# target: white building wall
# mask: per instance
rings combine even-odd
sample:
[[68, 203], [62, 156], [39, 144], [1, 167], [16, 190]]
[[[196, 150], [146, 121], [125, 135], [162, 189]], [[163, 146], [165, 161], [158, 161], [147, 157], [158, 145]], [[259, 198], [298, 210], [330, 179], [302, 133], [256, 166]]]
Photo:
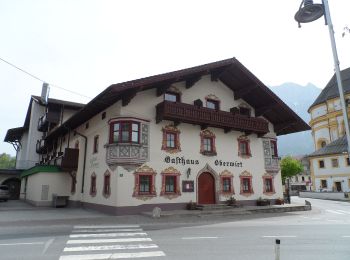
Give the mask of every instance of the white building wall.
[[316, 118], [327, 114], [327, 105], [325, 104], [312, 109], [311, 112], [311, 118], [314, 119]]

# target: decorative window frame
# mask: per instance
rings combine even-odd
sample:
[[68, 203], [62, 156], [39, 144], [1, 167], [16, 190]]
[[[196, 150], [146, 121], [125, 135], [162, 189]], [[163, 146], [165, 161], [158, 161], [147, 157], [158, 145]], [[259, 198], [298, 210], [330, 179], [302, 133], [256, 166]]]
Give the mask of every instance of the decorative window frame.
[[[235, 194], [233, 184], [233, 175], [230, 171], [226, 170], [225, 170], [219, 174], [220, 180], [220, 195], [227, 197], [230, 197]], [[229, 179], [230, 183], [230, 189], [229, 191], [225, 191], [224, 188], [224, 181], [225, 179]]]
[[274, 158], [278, 158], [278, 150], [277, 143], [277, 139], [274, 139], [270, 140], [270, 141], [271, 157]]
[[[275, 190], [274, 180], [274, 176], [267, 173], [266, 173], [262, 176], [263, 182], [263, 194], [268, 195], [272, 195], [276, 193]], [[266, 188], [265, 181], [267, 180], [271, 180], [271, 185], [272, 191], [267, 191]]]
[[[248, 197], [254, 194], [254, 191], [252, 181], [252, 174], [246, 171], [245, 171], [240, 174], [240, 195], [242, 195]], [[248, 179], [249, 180], [249, 184], [250, 190], [248, 191], [244, 191], [243, 186], [243, 181], [244, 179]]]
[[110, 197], [111, 193], [111, 173], [107, 170], [104, 174], [103, 188], [102, 193], [105, 198], [106, 198]]
[[[138, 121], [137, 121], [130, 119], [121, 119], [117, 120], [113, 120], [109, 122], [109, 144], [140, 144], [141, 138], [141, 123]], [[130, 124], [129, 135], [129, 140], [127, 141], [121, 141], [122, 133], [121, 129], [121, 125], [124, 124]], [[133, 142], [132, 139], [132, 134], [134, 131], [132, 130], [132, 126], [133, 124], [137, 124], [138, 126], [138, 140], [137, 142]], [[119, 139], [120, 141], [116, 142], [114, 139], [114, 125], [116, 124], [120, 124], [119, 133]]]
[[[181, 152], [180, 134], [181, 132], [176, 126], [170, 125], [168, 125], [162, 128], [163, 135], [163, 138], [161, 150], [163, 150], [167, 152], [172, 154], [173, 153]], [[167, 147], [167, 134], [169, 133], [174, 134], [175, 136], [175, 147]]]
[[[181, 195], [180, 184], [180, 175], [181, 175], [180, 171], [179, 171], [173, 167], [169, 167], [167, 168], [161, 172], [162, 180], [162, 185], [160, 195], [168, 199], [171, 199], [179, 197]], [[170, 176], [175, 177], [175, 191], [173, 192], [166, 192], [166, 177], [167, 177]]]
[[175, 103], [176, 102], [181, 102], [181, 99], [182, 93], [179, 89], [174, 86], [170, 86], [165, 92], [163, 96], [163, 99], [164, 101], [173, 102], [165, 99], [165, 94], [172, 94], [177, 96]]
[[90, 195], [93, 197], [95, 197], [97, 193], [97, 187], [96, 183], [97, 181], [97, 177], [95, 173], [96, 172], [93, 172], [90, 177]]
[[[221, 101], [220, 100], [216, 95], [212, 94], [209, 94], [211, 95], [207, 95], [205, 98], [206, 102], [206, 106], [208, 109], [207, 102], [208, 104], [208, 100], [210, 103], [210, 101], [216, 104], [215, 110], [217, 111], [220, 110], [221, 105]], [[210, 109], [211, 109], [213, 108], [208, 108]]]
[[[156, 192], [155, 183], [155, 177], [157, 173], [150, 167], [146, 165], [143, 166], [138, 168], [137, 168], [134, 173], [134, 180], [135, 180], [134, 184], [134, 188], [132, 196], [138, 199], [145, 200], [152, 199], [152, 198], [157, 196]], [[140, 192], [140, 176], [151, 176], [150, 192], [146, 193], [142, 192]]]
[[[248, 158], [252, 157], [250, 146], [250, 141], [248, 137], [244, 135], [241, 136], [237, 138], [238, 150], [238, 156], [242, 158]], [[241, 143], [245, 143], [246, 144], [247, 152], [246, 154], [243, 154], [240, 149], [240, 145]]]
[[[211, 156], [215, 156], [217, 155], [215, 141], [216, 137], [215, 134], [208, 129], [206, 129], [200, 132], [200, 152], [202, 155]], [[210, 138], [211, 140], [212, 150], [210, 151], [206, 151], [204, 148], [204, 139], [206, 138]]]

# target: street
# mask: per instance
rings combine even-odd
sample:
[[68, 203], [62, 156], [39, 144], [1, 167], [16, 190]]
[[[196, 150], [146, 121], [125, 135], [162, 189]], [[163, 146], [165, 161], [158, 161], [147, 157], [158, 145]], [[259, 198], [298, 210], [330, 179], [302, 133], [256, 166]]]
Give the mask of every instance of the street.
[[[312, 211], [308, 211], [273, 214], [268, 213], [239, 216], [212, 216], [192, 218], [161, 219], [155, 220], [144, 217], [128, 216], [122, 217], [98, 216], [82, 220], [76, 219], [67, 219], [63, 221], [30, 221], [16, 225], [0, 223], [0, 241], [1, 259], [58, 259], [62, 260], [83, 259], [128, 259], [132, 258], [167, 259], [275, 259], [275, 239], [281, 239], [280, 251], [281, 259], [285, 260], [290, 259], [350, 259], [350, 203], [344, 202], [308, 199], [312, 205]], [[304, 200], [294, 196], [291, 202], [303, 204]]]

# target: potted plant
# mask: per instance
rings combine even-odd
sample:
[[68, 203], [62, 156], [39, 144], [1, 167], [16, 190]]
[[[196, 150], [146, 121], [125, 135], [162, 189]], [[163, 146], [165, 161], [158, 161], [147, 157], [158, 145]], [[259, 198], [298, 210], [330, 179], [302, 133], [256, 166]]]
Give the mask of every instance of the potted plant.
[[192, 201], [192, 200], [186, 204], [186, 209], [189, 210], [196, 210], [197, 208], [197, 203]]
[[270, 205], [270, 200], [266, 199], [264, 199], [261, 197], [259, 197], [257, 201], [257, 206], [265, 206]]
[[282, 198], [278, 198], [275, 200], [275, 204], [278, 205], [284, 205], [284, 199]]
[[236, 199], [232, 196], [226, 200], [226, 204], [229, 206], [233, 206], [236, 205]]

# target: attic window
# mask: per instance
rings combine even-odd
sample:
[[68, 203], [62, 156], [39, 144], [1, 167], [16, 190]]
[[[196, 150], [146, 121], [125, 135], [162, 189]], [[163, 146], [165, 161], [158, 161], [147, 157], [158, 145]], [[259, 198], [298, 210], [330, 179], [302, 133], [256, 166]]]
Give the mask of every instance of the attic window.
[[250, 114], [250, 109], [245, 107], [240, 107], [239, 110], [240, 114], [246, 116], [248, 116], [249, 118]]
[[86, 129], [90, 128], [89, 127], [89, 123], [87, 122], [85, 126]]
[[106, 118], [106, 112], [103, 112], [101, 116], [102, 120]]

